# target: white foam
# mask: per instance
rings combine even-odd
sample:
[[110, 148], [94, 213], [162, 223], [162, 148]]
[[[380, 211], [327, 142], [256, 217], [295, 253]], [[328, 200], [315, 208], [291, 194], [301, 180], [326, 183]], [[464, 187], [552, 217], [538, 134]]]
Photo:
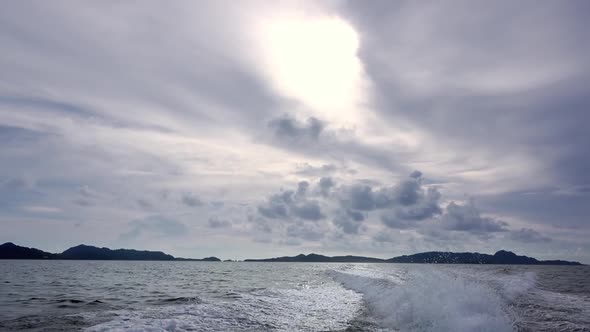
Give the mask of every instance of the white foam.
[[515, 330], [513, 321], [501, 294], [484, 284], [440, 269], [426, 268], [409, 270], [402, 276], [398, 275], [394, 278], [372, 277], [366, 275], [367, 271], [359, 273], [349, 271], [345, 272], [333, 271], [333, 278], [342, 283], [345, 287], [363, 294], [371, 315], [383, 327], [396, 330], [407, 331], [487, 331], [499, 332]]
[[296, 289], [259, 290], [253, 293], [244, 293], [234, 300], [222, 301], [207, 301], [202, 303], [180, 304], [152, 307], [134, 311], [128, 310], [113, 311], [106, 314], [113, 316], [108, 321], [88, 328], [87, 332], [123, 331], [127, 332], [144, 331], [156, 332], [173, 331], [177, 332], [192, 331], [314, 331], [343, 330], [348, 326], [348, 322], [356, 315], [362, 305], [361, 296], [353, 291], [344, 289], [335, 283], [331, 282], [318, 287], [308, 287], [304, 285]]

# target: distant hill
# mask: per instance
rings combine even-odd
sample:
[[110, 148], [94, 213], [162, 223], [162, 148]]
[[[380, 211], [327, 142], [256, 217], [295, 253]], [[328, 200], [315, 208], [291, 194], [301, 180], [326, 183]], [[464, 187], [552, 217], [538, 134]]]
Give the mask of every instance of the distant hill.
[[216, 257], [207, 257], [202, 259], [186, 258], [176, 258], [173, 260], [180, 261], [203, 261], [218, 262], [222, 260]]
[[[411, 263], [434, 264], [512, 264], [535, 265], [584, 265], [578, 262], [555, 260], [540, 261], [534, 258], [526, 256], [520, 256], [510, 251], [500, 250], [493, 255], [467, 252], [460, 253], [450, 252], [427, 252], [400, 256], [387, 259], [348, 255], [344, 256], [326, 256], [312, 253], [308, 255], [287, 256], [263, 259], [246, 259], [245, 262], [303, 262], [326, 263], [330, 262], [341, 263]], [[0, 259], [51, 259], [74, 260], [143, 260], [166, 261], [206, 261], [217, 262], [222, 260], [216, 257], [209, 257], [201, 259], [185, 258], [177, 258], [160, 251], [142, 251], [130, 249], [117, 249], [101, 248], [82, 244], [68, 249], [60, 254], [48, 253], [38, 249], [19, 246], [9, 242], [0, 245]]]
[[432, 252], [416, 253], [418, 254], [400, 256], [389, 259], [385, 259], [357, 256], [325, 256], [316, 254], [289, 256], [265, 259], [246, 259], [245, 262], [328, 262], [351, 263], [411, 263], [434, 264], [513, 264], [536, 265], [583, 265], [578, 262], [571, 262], [559, 260], [542, 261], [526, 256], [519, 256], [509, 251], [500, 250], [493, 255], [477, 253]]
[[4, 244], [0, 245], [0, 259], [50, 259], [73, 260], [139, 260], [162, 261], [220, 261], [220, 259], [213, 257], [209, 257], [202, 259], [180, 258], [176, 258], [171, 255], [158, 251], [143, 251], [131, 249], [118, 249], [114, 250], [107, 248], [101, 248], [82, 244], [68, 249], [60, 254], [49, 253], [33, 248], [22, 247], [9, 242]]
[[379, 263], [386, 262], [385, 260], [376, 258], [357, 256], [335, 256], [331, 257], [312, 253], [308, 255], [301, 254], [297, 256], [289, 257], [287, 256], [274, 258], [264, 259], [247, 259], [244, 261], [251, 262], [330, 262], [353, 263], [357, 262], [368, 263]]
[[174, 260], [174, 257], [159, 251], [141, 251], [130, 249], [120, 249], [112, 250], [108, 248], [101, 248], [82, 244], [71, 248], [58, 255], [58, 259], [75, 260]]
[[0, 259], [53, 259], [57, 255], [50, 253], [46, 252], [33, 248], [24, 247], [16, 245], [10, 242], [0, 245]]
[[533, 265], [582, 265], [581, 263], [558, 260], [541, 261], [527, 256], [520, 256], [510, 251], [500, 250], [493, 255], [476, 253], [464, 253], [442, 252], [428, 252], [411, 255], [407, 255], [391, 258], [386, 261], [397, 263], [422, 263], [445, 264], [510, 264]]

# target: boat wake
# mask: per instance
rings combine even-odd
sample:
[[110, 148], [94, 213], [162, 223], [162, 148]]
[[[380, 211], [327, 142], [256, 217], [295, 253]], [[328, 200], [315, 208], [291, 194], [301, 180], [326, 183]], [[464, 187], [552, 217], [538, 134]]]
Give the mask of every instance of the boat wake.
[[[441, 269], [431, 269], [427, 268], [387, 274], [381, 272], [368, 270], [330, 271], [332, 277], [346, 288], [362, 294], [368, 310], [368, 318], [385, 330], [408, 331], [490, 331], [499, 332], [516, 330], [515, 319], [510, 303], [514, 298], [534, 284], [530, 277], [524, 278], [515, 278], [489, 275], [483, 280]], [[504, 279], [505, 283], [497, 282]]]

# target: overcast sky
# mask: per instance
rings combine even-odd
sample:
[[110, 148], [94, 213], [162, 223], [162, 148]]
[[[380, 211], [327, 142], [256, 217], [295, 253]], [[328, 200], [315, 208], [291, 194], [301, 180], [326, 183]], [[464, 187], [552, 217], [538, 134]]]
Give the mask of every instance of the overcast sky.
[[307, 253], [371, 255], [384, 258], [430, 250], [494, 252], [502, 248], [544, 259], [568, 259], [590, 263], [590, 1], [300, 1], [20, 1], [3, 2], [0, 14], [0, 240], [57, 252], [81, 243], [101, 246], [161, 250], [177, 256], [243, 259]]

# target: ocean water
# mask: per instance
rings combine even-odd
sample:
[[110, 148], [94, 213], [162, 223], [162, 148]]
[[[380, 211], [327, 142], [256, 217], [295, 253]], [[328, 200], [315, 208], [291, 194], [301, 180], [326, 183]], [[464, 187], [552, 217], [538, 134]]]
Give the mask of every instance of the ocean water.
[[85, 261], [24, 261], [0, 261], [0, 330], [7, 331], [334, 331], [590, 331], [590, 266], [502, 266], [456, 265], [260, 263]]

